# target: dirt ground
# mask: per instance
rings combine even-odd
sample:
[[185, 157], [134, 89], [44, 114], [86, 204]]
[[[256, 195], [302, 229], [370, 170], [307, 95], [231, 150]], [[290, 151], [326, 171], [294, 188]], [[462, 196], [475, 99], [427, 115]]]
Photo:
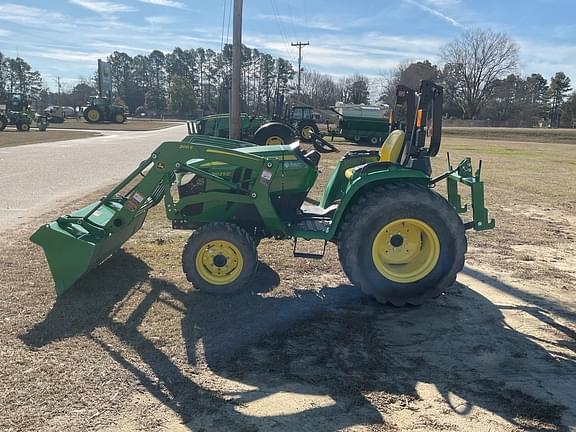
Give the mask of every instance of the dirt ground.
[[96, 132], [74, 131], [49, 130], [41, 132], [33, 128], [28, 132], [19, 132], [15, 129], [8, 128], [1, 132], [0, 133], [0, 148], [9, 147], [47, 142], [78, 139], [92, 137], [100, 135]]
[[[293, 259], [290, 242], [263, 241], [259, 246], [260, 270], [248, 291], [230, 297], [212, 297], [193, 290], [180, 271], [180, 251], [188, 235], [171, 230], [159, 207], [153, 210], [141, 231], [118, 253], [88, 275], [68, 294], [56, 300], [51, 279], [41, 251], [25, 240], [37, 226], [100, 195], [76, 201], [6, 235], [0, 256], [0, 354], [2, 365], [0, 430], [15, 431], [296, 431], [576, 431], [576, 299], [573, 293], [576, 280], [576, 146], [447, 138], [444, 143], [453, 161], [464, 155], [482, 157], [488, 207], [498, 223], [496, 231], [470, 234], [466, 268], [446, 294], [420, 307], [398, 308], [377, 304], [350, 285], [340, 267], [335, 246], [330, 245], [324, 261]], [[327, 176], [341, 154], [323, 156], [321, 177], [312, 195], [318, 197]], [[446, 163], [439, 156], [434, 171], [440, 174]]]
[[49, 125], [50, 129], [76, 129], [126, 131], [145, 131], [162, 129], [182, 124], [184, 122], [168, 122], [152, 120], [146, 120], [128, 119], [124, 124], [108, 123], [89, 123], [81, 119], [68, 119], [63, 123], [54, 123]]

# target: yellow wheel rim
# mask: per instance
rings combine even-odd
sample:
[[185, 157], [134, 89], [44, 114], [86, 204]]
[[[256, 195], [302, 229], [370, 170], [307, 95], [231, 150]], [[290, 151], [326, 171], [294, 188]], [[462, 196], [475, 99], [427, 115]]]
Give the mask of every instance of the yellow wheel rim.
[[266, 141], [266, 145], [284, 145], [285, 143], [283, 139], [281, 137], [277, 136], [270, 136]]
[[100, 113], [96, 110], [90, 110], [87, 115], [89, 120], [93, 122], [95, 122], [99, 121], [100, 117]]
[[301, 133], [302, 137], [306, 139], [310, 139], [312, 135], [313, 132], [314, 134], [314, 129], [310, 126], [304, 126], [301, 131]]
[[398, 283], [412, 283], [422, 279], [432, 272], [438, 262], [440, 254], [440, 242], [434, 229], [424, 222], [416, 219], [398, 219], [384, 226], [375, 237], [372, 247], [372, 258], [377, 269], [385, 278]]
[[239, 276], [243, 268], [243, 260], [242, 255], [238, 248], [233, 244], [227, 241], [221, 240], [216, 240], [207, 243], [198, 251], [195, 262], [198, 273], [204, 280], [214, 285], [226, 285], [235, 281]]
[[116, 113], [115, 119], [117, 123], [122, 123], [124, 120], [124, 115], [120, 113], [118, 113], [117, 115]]

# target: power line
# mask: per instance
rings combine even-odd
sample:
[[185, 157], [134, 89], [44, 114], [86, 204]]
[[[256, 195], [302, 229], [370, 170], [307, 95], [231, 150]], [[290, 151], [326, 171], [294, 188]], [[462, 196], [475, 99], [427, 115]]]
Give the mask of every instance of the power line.
[[289, 38], [287, 37], [287, 33], [284, 28], [284, 25], [280, 16], [278, 7], [275, 0], [271, 0], [271, 4], [273, 11], [274, 16], [276, 20], [280, 34], [284, 43], [286, 47], [285, 52], [290, 59], [290, 60], [295, 62], [296, 58], [295, 54], [291, 48], [289, 42]]
[[231, 19], [233, 11], [233, 7], [234, 1], [232, 0], [230, 2], [230, 6], [229, 10], [228, 19], [227, 30], [226, 43], [229, 44], [230, 40], [230, 35]]
[[221, 43], [221, 51], [223, 50], [224, 44], [224, 35], [226, 20], [227, 4], [227, 0], [224, 0], [223, 16], [222, 23]]

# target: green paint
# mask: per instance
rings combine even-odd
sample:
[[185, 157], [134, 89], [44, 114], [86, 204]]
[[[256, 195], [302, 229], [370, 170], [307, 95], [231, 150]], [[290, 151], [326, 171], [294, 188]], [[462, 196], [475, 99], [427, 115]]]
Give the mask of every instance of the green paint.
[[[393, 182], [429, 185], [431, 180], [424, 172], [387, 163], [378, 163], [378, 152], [353, 152], [342, 158], [332, 174], [321, 202], [323, 208], [338, 202], [338, 207], [331, 218], [313, 228], [304, 229], [297, 215], [300, 204], [315, 183], [318, 173], [317, 168], [311, 163], [307, 163], [298, 149], [298, 144], [258, 147], [248, 143], [201, 135], [192, 135], [180, 142], [164, 142], [125, 179], [101, 200], [39, 228], [30, 239], [44, 249], [59, 295], [66, 291], [84, 274], [105, 260], [140, 229], [149, 209], [163, 201], [167, 218], [172, 221], [174, 228], [192, 229], [206, 223], [218, 221], [237, 223], [264, 236], [280, 238], [298, 237], [309, 239], [334, 240], [344, 216], [358, 198], [375, 187]], [[470, 160], [466, 159], [448, 178], [448, 198], [453, 205], [463, 212], [456, 186], [460, 183], [471, 186], [474, 227], [477, 231], [494, 227], [484, 207], [483, 184], [480, 180], [480, 170], [473, 176]], [[346, 169], [364, 164], [349, 180], [345, 176]], [[175, 193], [175, 184], [187, 191]]]

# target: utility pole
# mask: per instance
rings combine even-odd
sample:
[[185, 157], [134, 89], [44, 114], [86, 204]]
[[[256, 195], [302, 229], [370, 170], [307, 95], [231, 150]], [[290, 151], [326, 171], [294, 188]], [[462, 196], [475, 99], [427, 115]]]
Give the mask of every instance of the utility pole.
[[242, 16], [243, 0], [234, 0], [233, 23], [233, 35], [232, 58], [232, 84], [230, 104], [230, 121], [229, 138], [238, 140], [241, 139], [241, 128], [240, 121], [241, 99], [240, 93], [241, 71], [242, 25]]
[[301, 89], [301, 74], [302, 70], [301, 66], [302, 58], [302, 47], [310, 45], [309, 42], [304, 43], [300, 42], [296, 42], [298, 43], [291, 43], [291, 46], [296, 47], [298, 47], [299, 52], [298, 61], [298, 79], [297, 94], [298, 98], [300, 97]]
[[58, 93], [58, 98], [57, 103], [59, 107], [62, 104], [60, 103], [61, 97], [61, 87], [60, 76], [57, 77]]

